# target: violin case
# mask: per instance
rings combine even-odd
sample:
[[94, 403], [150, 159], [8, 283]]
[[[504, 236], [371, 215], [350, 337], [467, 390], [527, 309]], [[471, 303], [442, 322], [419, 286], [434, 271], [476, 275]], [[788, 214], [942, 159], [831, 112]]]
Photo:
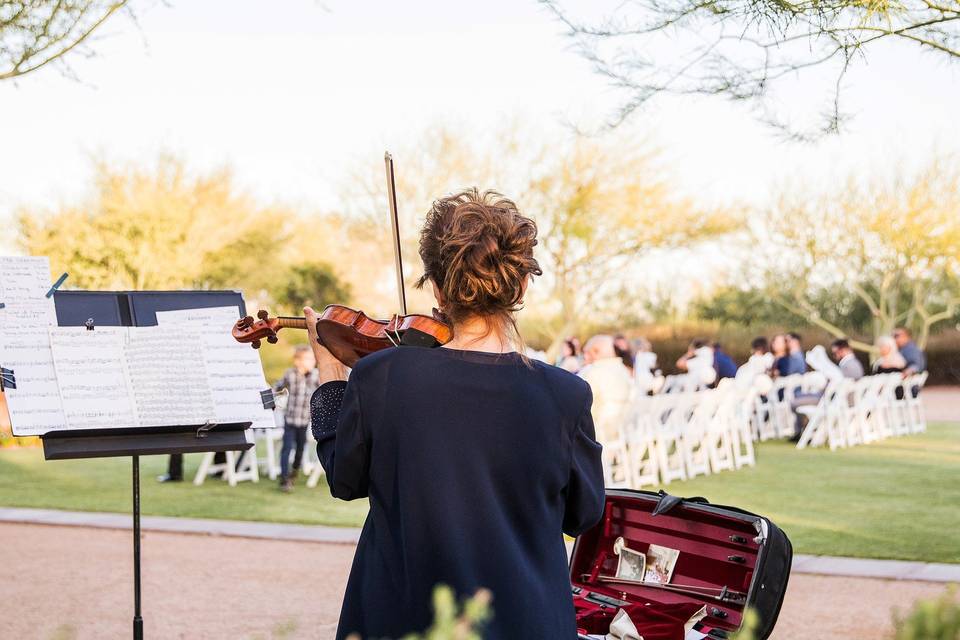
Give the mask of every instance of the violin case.
[[[644, 640], [721, 639], [729, 637], [741, 627], [747, 607], [758, 617], [753, 630], [755, 640], [767, 639], [772, 632], [784, 598], [792, 562], [792, 546], [786, 535], [767, 518], [732, 507], [712, 505], [702, 498], [683, 499], [661, 492], [607, 489], [604, 515], [599, 523], [576, 539], [570, 559], [570, 572], [579, 638], [602, 637], [609, 632], [611, 621], [621, 608], [628, 614]], [[619, 557], [613, 547], [619, 537], [626, 548], [645, 554], [651, 544], [679, 551], [667, 588], [657, 585], [613, 582], [600, 579], [605, 576], [616, 579]], [[684, 628], [697, 613], [704, 615], [690, 630]]]

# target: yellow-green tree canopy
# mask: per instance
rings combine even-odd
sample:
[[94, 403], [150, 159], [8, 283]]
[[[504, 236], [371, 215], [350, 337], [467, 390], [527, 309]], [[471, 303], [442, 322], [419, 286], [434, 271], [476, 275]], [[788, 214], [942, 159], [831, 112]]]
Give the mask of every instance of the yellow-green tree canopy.
[[164, 154], [153, 166], [115, 167], [102, 160], [95, 166], [95, 183], [90, 197], [80, 204], [63, 206], [53, 211], [21, 210], [18, 214], [19, 242], [27, 253], [50, 256], [53, 270], [69, 272], [71, 286], [94, 289], [157, 289], [239, 287], [255, 292], [267, 289], [282, 278], [288, 262], [282, 258], [285, 241], [291, 234], [295, 215], [283, 208], [262, 206], [236, 188], [227, 169], [192, 175], [181, 159]]

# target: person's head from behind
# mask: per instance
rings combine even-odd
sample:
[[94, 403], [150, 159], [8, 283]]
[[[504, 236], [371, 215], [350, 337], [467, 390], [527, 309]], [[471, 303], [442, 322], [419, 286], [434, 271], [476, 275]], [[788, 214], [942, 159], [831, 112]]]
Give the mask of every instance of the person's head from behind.
[[834, 358], [838, 362], [849, 355], [853, 353], [853, 351], [849, 343], [846, 339], [841, 338], [834, 340], [831, 344], [831, 351]]
[[615, 348], [618, 352], [625, 353], [631, 353], [631, 347], [630, 343], [627, 339], [623, 334], [618, 334], [614, 336], [614, 344]]
[[616, 357], [615, 346], [613, 337], [607, 335], [600, 334], [591, 337], [584, 346], [584, 361], [588, 364], [607, 358], [612, 358]]
[[769, 350], [769, 346], [768, 341], [766, 337], [761, 336], [753, 339], [751, 343], [751, 349], [753, 354], [757, 355], [761, 355], [766, 354]]
[[649, 340], [643, 337], [638, 337], [633, 340], [633, 345], [635, 353], [646, 353], [652, 351], [652, 345]]
[[802, 351], [802, 339], [799, 334], [794, 332], [787, 333], [787, 346], [788, 350], [792, 353], [797, 353]]
[[300, 345], [295, 348], [293, 358], [293, 365], [302, 375], [313, 370], [316, 366], [316, 359], [310, 347], [305, 345]]
[[561, 349], [562, 355], [564, 358], [571, 357], [576, 357], [576, 345], [572, 341], [568, 339], [563, 341]]
[[772, 339], [770, 343], [770, 349], [774, 356], [779, 357], [786, 355], [787, 351], [787, 339], [785, 334], [777, 334]]
[[876, 344], [879, 354], [883, 359], [898, 351], [897, 345], [895, 339], [891, 336], [881, 336], [876, 340]]
[[537, 227], [533, 220], [521, 215], [513, 202], [494, 191], [481, 192], [473, 188], [436, 200], [432, 205], [420, 234], [419, 252], [424, 265], [424, 274], [415, 285], [419, 288], [430, 282], [439, 307], [454, 326], [454, 334], [463, 329], [481, 339], [494, 334], [504, 346], [519, 343], [514, 314], [520, 309], [531, 276], [543, 273], [532, 253], [537, 242]]
[[902, 348], [912, 340], [911, 332], [906, 327], [898, 327], [893, 331], [892, 336], [898, 348]]

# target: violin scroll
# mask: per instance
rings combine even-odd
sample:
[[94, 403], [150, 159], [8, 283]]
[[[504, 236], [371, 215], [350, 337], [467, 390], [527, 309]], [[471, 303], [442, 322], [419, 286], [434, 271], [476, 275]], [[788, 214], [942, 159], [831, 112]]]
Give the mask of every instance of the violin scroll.
[[[264, 310], [259, 310], [256, 319], [249, 315], [237, 321], [232, 330], [232, 335], [239, 343], [249, 343], [254, 349], [259, 349], [264, 339], [271, 344], [278, 343], [278, 331], [285, 327], [292, 326], [297, 327], [296, 319], [290, 318], [270, 317], [268, 312]], [[299, 328], [306, 328], [305, 320], [300, 319]]]

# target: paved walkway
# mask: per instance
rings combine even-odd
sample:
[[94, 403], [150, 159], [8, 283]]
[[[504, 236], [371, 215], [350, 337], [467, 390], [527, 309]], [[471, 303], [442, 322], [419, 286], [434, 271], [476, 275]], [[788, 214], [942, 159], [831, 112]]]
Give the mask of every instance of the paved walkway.
[[[243, 538], [355, 545], [360, 535], [360, 529], [258, 522], [143, 516], [140, 527], [145, 531], [194, 534]], [[939, 563], [930, 563], [820, 556], [798, 554], [794, 558], [792, 573], [932, 582], [960, 583], [960, 565]], [[28, 524], [59, 525], [128, 530], [132, 528], [131, 516], [125, 514], [78, 512], [37, 509], [0, 508], [0, 522]]]
[[[146, 531], [143, 535], [143, 607], [146, 637], [179, 640], [332, 640], [354, 549], [346, 544]], [[95, 640], [128, 637], [133, 604], [132, 594], [131, 535], [129, 530], [0, 522], [0, 548], [11, 550], [0, 564], [0, 601], [12, 615], [0, 616], [0, 638], [51, 640]], [[841, 640], [868, 635], [873, 638], [890, 638], [894, 612], [909, 609], [915, 601], [940, 596], [948, 587], [945, 583], [800, 574], [792, 576], [772, 640]]]

